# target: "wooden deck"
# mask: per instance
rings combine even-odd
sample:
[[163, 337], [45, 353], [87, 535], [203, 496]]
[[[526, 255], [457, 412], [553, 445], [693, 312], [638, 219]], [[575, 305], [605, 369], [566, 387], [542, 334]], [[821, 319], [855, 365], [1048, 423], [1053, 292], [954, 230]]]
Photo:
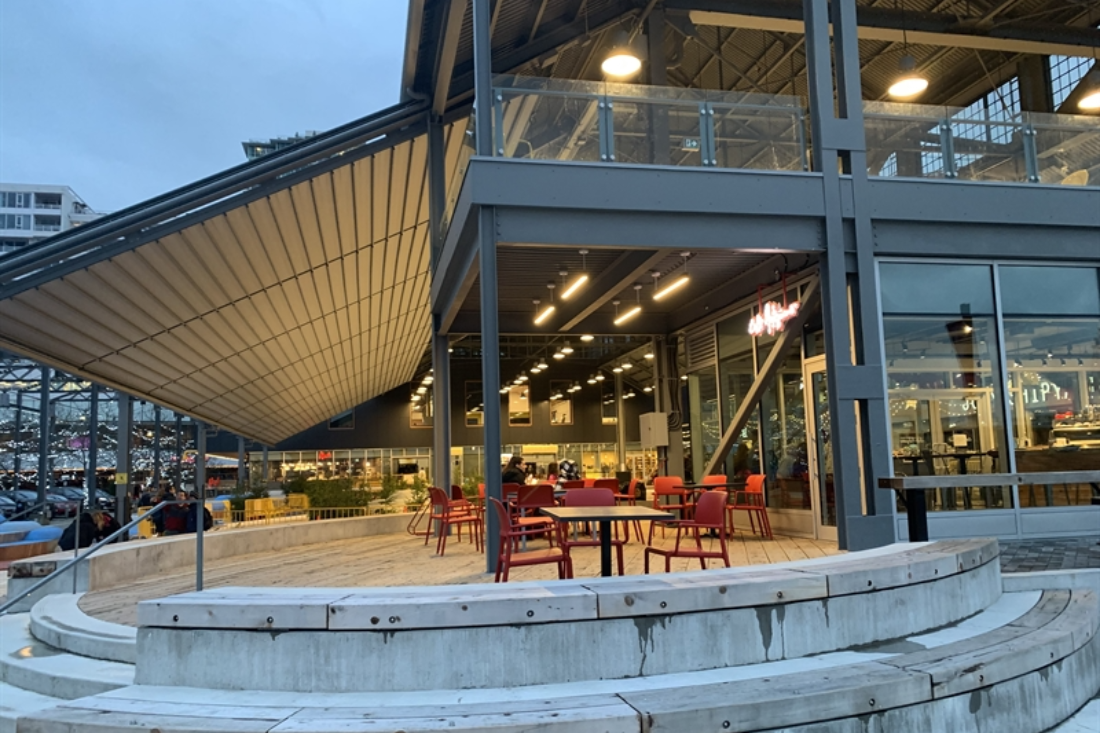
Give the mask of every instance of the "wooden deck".
[[[234, 586], [340, 587], [462, 584], [492, 582], [492, 575], [484, 572], [485, 556], [475, 552], [468, 540], [461, 543], [450, 537], [443, 558], [434, 554], [434, 538], [426, 548], [423, 539], [400, 533], [300, 547], [272, 553], [249, 555], [207, 563], [204, 578], [205, 587]], [[136, 624], [136, 604], [140, 601], [194, 590], [193, 570], [149, 579], [123, 589], [89, 593], [80, 600], [80, 607], [92, 616], [108, 621], [132, 625]], [[738, 533], [729, 542], [731, 564], [738, 566], [768, 564], [840, 554], [835, 543], [821, 540], [777, 536], [774, 540]], [[572, 551], [575, 578], [594, 577], [599, 574], [599, 548], [579, 548]], [[554, 565], [516, 568], [510, 575], [511, 581], [556, 579]], [[643, 573], [644, 545], [635, 539], [626, 545], [624, 558], [627, 574]], [[698, 561], [673, 559], [672, 571], [698, 570]], [[673, 532], [662, 540], [658, 529], [654, 542], [656, 546], [672, 545]], [[655, 572], [663, 571], [662, 557], [653, 558]], [[706, 540], [717, 549], [717, 540]], [[539, 540], [533, 547], [546, 546]]]

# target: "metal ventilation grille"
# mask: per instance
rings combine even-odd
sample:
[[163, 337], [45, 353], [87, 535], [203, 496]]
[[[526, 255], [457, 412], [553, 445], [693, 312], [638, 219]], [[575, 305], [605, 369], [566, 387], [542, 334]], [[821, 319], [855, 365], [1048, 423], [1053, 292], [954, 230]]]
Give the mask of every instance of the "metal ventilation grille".
[[692, 371], [701, 368], [715, 365], [717, 354], [717, 346], [713, 326], [709, 326], [687, 333], [685, 337], [685, 350], [687, 362], [687, 371]]

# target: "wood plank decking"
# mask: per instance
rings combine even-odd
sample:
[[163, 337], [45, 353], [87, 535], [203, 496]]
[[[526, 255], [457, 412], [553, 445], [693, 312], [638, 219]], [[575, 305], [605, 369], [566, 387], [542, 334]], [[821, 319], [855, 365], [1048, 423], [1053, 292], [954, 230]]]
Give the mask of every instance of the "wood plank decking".
[[[203, 581], [206, 588], [225, 586], [297, 586], [330, 587], [459, 584], [492, 582], [492, 575], [484, 572], [485, 556], [475, 552], [467, 537], [462, 543], [450, 537], [444, 558], [434, 555], [434, 539], [425, 548], [423, 539], [404, 534], [377, 536], [294, 548], [272, 553], [249, 555], [207, 563]], [[194, 590], [194, 572], [189, 570], [148, 579], [123, 589], [89, 593], [80, 600], [80, 607], [90, 615], [108, 621], [132, 625], [136, 624], [136, 604], [140, 601]], [[821, 540], [777, 536], [773, 541], [740, 532], [729, 541], [731, 563], [736, 566], [783, 562], [840, 554], [835, 543]], [[599, 574], [599, 548], [583, 548], [572, 551], [575, 578], [594, 577]], [[624, 559], [627, 574], [642, 574], [645, 545], [633, 538], [626, 546]], [[514, 581], [556, 579], [554, 565], [515, 568], [510, 577]], [[672, 571], [698, 570], [698, 562], [674, 558]], [[663, 539], [657, 531], [654, 545], [672, 545], [673, 532]], [[663, 558], [656, 557], [655, 573], [663, 569]]]

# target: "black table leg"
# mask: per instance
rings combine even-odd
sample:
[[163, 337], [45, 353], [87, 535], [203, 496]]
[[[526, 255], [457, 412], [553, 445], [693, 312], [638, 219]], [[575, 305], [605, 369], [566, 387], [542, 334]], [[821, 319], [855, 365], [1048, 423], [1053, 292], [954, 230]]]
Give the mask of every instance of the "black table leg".
[[909, 542], [921, 542], [928, 541], [928, 522], [925, 492], [921, 490], [906, 490], [906, 501]]
[[599, 523], [601, 560], [601, 577], [609, 577], [612, 575], [611, 568], [611, 521], [602, 519]]

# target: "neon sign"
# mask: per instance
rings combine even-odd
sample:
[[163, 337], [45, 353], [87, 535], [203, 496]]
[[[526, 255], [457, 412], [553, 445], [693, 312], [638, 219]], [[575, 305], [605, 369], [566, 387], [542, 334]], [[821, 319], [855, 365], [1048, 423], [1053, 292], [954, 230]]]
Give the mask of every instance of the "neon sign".
[[769, 336], [773, 336], [784, 329], [787, 322], [798, 314], [800, 305], [798, 301], [782, 305], [773, 301], [769, 301], [763, 305], [760, 311], [750, 319], [748, 331], [751, 336], [761, 336], [766, 332]]

